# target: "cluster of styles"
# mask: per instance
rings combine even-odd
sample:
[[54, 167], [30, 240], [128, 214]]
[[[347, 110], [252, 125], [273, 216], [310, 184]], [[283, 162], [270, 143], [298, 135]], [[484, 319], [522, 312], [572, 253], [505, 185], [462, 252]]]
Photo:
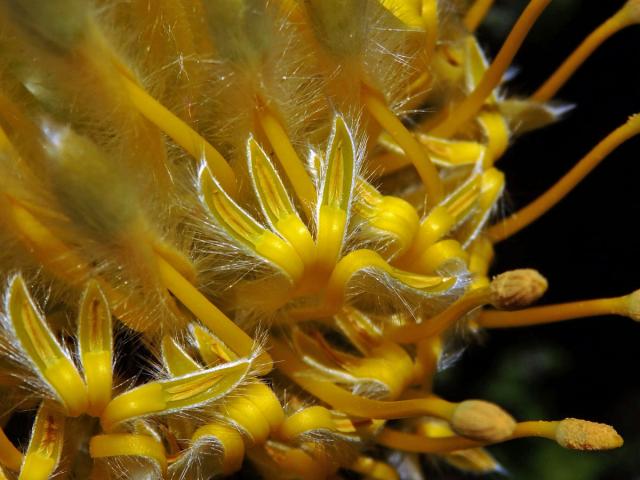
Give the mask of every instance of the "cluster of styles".
[[578, 419], [518, 422], [499, 406], [483, 400], [447, 401], [433, 392], [432, 381], [453, 339], [485, 329], [523, 326], [608, 313], [640, 318], [640, 293], [576, 303], [529, 308], [544, 292], [548, 282], [530, 268], [488, 277], [494, 244], [522, 229], [554, 205], [613, 149], [640, 131], [640, 117], [634, 116], [594, 147], [560, 182], [523, 210], [489, 226], [504, 187], [504, 176], [494, 165], [515, 135], [554, 122], [561, 111], [546, 103], [599, 44], [619, 30], [640, 21], [640, 1], [631, 0], [593, 32], [539, 90], [527, 99], [504, 98], [497, 89], [527, 33], [550, 0], [530, 0], [493, 62], [487, 62], [473, 33], [493, 2], [486, 0], [92, 0], [15, 0], [0, 4], [0, 261], [4, 299], [0, 312], [0, 392], [3, 426], [0, 430], [0, 478], [32, 480], [59, 478], [206, 479], [245, 470], [269, 479], [420, 478], [420, 454], [427, 454], [468, 472], [487, 473], [500, 468], [483, 446], [523, 437], [544, 437], [570, 449], [599, 450], [619, 447], [623, 441], [611, 426]]

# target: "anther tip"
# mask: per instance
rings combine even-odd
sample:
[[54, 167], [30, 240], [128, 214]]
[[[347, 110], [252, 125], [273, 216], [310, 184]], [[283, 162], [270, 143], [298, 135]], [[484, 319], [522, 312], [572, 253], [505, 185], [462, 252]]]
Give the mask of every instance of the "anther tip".
[[517, 269], [502, 273], [494, 278], [491, 283], [491, 302], [496, 308], [507, 310], [525, 307], [538, 300], [546, 291], [548, 287], [548, 282], [537, 270], [531, 269]]
[[515, 420], [506, 412], [498, 406], [492, 403], [480, 400], [468, 400], [459, 404], [455, 410], [451, 420], [451, 426], [455, 432], [463, 436], [477, 440], [494, 443], [504, 440], [512, 434], [516, 426]]
[[604, 424], [572, 418], [568, 418], [561, 421], [556, 431], [556, 440], [558, 444], [567, 449], [580, 450], [608, 450], [618, 448], [623, 445], [623, 439], [611, 426]]

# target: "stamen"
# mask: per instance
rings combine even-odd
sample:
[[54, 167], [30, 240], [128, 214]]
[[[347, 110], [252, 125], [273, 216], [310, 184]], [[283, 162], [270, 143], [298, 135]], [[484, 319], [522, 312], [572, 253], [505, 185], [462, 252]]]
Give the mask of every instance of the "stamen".
[[553, 323], [567, 320], [604, 315], [619, 315], [628, 317], [636, 321], [640, 321], [640, 290], [625, 296], [620, 297], [589, 300], [537, 307], [516, 311], [504, 312], [487, 310], [483, 311], [477, 320], [478, 325], [485, 328], [510, 328]]
[[[624, 443], [622, 439], [613, 428], [607, 425], [576, 419], [566, 419], [561, 421], [531, 421], [518, 423], [508, 437], [500, 440], [500, 442], [519, 438], [536, 437], [546, 438], [555, 441], [563, 447], [576, 450], [607, 450], [620, 447]], [[386, 427], [376, 438], [376, 442], [384, 446], [409, 452], [424, 453], [445, 453], [465, 449], [481, 447], [495, 442], [474, 440], [460, 436], [438, 437], [431, 438], [420, 435], [401, 432]]]
[[343, 412], [348, 415], [378, 419], [395, 419], [426, 415], [431, 415], [441, 418], [450, 418], [457, 405], [435, 397], [428, 397], [419, 399], [396, 401], [383, 401], [373, 400], [355, 395], [337, 386], [330, 381], [318, 380], [311, 374], [312, 370], [302, 363], [287, 347], [277, 340], [271, 340], [271, 350], [274, 356], [280, 361], [277, 365], [278, 369], [293, 381], [311, 394], [328, 404], [335, 409]]
[[143, 116], [174, 140], [179, 145], [192, 155], [197, 160], [204, 159], [207, 165], [226, 191], [233, 196], [237, 193], [237, 181], [233, 171], [225, 159], [213, 146], [182, 120], [171, 112], [152, 97], [127, 76], [123, 73], [121, 77], [122, 83], [128, 92], [133, 103]]
[[467, 12], [463, 20], [464, 25], [470, 33], [474, 32], [482, 22], [486, 16], [494, 2], [494, 0], [475, 0]]
[[490, 302], [490, 293], [489, 289], [477, 289], [468, 293], [454, 303], [442, 312], [426, 320], [419, 324], [414, 324], [406, 325], [392, 329], [385, 333], [386, 338], [401, 343], [415, 343], [427, 338], [436, 337], [449, 328], [458, 320], [470, 311]]
[[608, 155], [619, 146], [629, 139], [640, 134], [640, 114], [635, 114], [630, 117], [626, 123], [612, 132], [599, 143], [553, 186], [543, 194], [531, 203], [506, 219], [491, 227], [488, 232], [494, 242], [498, 242], [515, 234], [536, 220], [559, 202], [587, 175]]
[[499, 84], [530, 29], [551, 0], [531, 0], [511, 31], [495, 59], [473, 92], [458, 105], [453, 108], [448, 118], [433, 129], [429, 134], [442, 137], [451, 137], [480, 110], [485, 101]]
[[566, 83], [576, 71], [593, 52], [609, 38], [621, 30], [634, 24], [640, 23], [640, 2], [637, 0], [629, 0], [612, 16], [600, 25], [591, 33], [582, 42], [574, 51], [531, 97], [532, 100], [543, 102], [550, 100]]
[[430, 205], [434, 206], [439, 203], [443, 196], [443, 187], [437, 170], [428, 155], [425, 149], [421, 146], [413, 135], [379, 97], [378, 94], [374, 93], [364, 86], [362, 92], [363, 102], [371, 115], [389, 134], [398, 144], [403, 150], [406, 156], [410, 159], [417, 171], [425, 187]]
[[494, 279], [488, 288], [479, 288], [471, 290], [442, 312], [420, 323], [401, 326], [385, 332], [385, 337], [391, 340], [403, 343], [417, 343], [425, 339], [436, 337], [445, 331], [466, 314], [474, 309], [484, 305], [491, 304], [497, 308], [518, 308], [528, 305], [537, 300], [546, 291], [547, 281], [536, 271], [528, 268], [505, 272]]
[[280, 361], [278, 368], [290, 379], [308, 392], [332, 407], [349, 415], [379, 419], [395, 419], [424, 416], [431, 416], [454, 422], [454, 428], [460, 428], [463, 432], [480, 436], [484, 439], [495, 439], [508, 432], [512, 421], [510, 416], [495, 405], [481, 401], [469, 401], [458, 404], [452, 403], [435, 396], [407, 400], [389, 401], [374, 400], [354, 395], [330, 382], [315, 379], [308, 368], [297, 359], [295, 355], [277, 340], [271, 342], [273, 355]]

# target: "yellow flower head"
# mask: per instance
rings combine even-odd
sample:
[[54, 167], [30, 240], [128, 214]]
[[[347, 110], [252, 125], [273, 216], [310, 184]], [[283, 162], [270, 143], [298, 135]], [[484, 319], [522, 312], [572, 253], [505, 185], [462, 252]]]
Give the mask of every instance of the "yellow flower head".
[[557, 121], [561, 110], [546, 103], [605, 38], [640, 20], [638, 1], [631, 0], [584, 41], [559, 69], [530, 98], [509, 98], [499, 89], [515, 55], [550, 0], [530, 0], [493, 61], [487, 60], [473, 34], [493, 3], [488, 0], [134, 0], [128, 1], [30, 0], [0, 4], [0, 274], [5, 282], [0, 334], [0, 393], [7, 418], [24, 409], [36, 412], [27, 447], [17, 448], [14, 435], [0, 430], [0, 478], [153, 478], [206, 479], [250, 468], [269, 479], [338, 478], [346, 470], [367, 479], [401, 478], [414, 454], [434, 455], [460, 470], [487, 474], [501, 468], [483, 446], [523, 437], [544, 437], [568, 449], [601, 450], [619, 447], [623, 441], [611, 426], [574, 419], [518, 422], [500, 406], [476, 398], [454, 403], [435, 394], [432, 383], [447, 344], [461, 331], [524, 326], [606, 313], [638, 318], [638, 294], [530, 308], [547, 290], [547, 280], [534, 269], [520, 269], [489, 277], [494, 245], [524, 228], [556, 204], [611, 151], [640, 132], [640, 116], [634, 116], [599, 143], [555, 185], [528, 206], [504, 220], [494, 217], [506, 184], [497, 163], [517, 134]]

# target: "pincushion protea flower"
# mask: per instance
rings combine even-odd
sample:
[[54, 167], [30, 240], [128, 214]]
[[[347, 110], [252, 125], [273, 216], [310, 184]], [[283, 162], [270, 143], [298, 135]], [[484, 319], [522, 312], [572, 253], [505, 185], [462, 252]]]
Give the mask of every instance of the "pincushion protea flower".
[[[632, 0], [594, 32], [530, 99], [507, 99], [498, 91], [505, 72], [528, 31], [550, 0], [531, 0], [492, 63], [487, 62], [473, 34], [491, 3], [420, 0], [257, 0], [89, 2], [32, 0], [1, 5], [0, 135], [2, 272], [5, 279], [0, 367], [6, 419], [23, 411], [35, 412], [27, 448], [22, 451], [0, 430], [0, 470], [6, 478], [211, 478], [251, 467], [266, 478], [337, 478], [348, 470], [367, 478], [412, 478], [412, 453], [433, 455], [463, 470], [486, 474], [500, 468], [483, 446], [522, 437], [545, 437], [568, 449], [599, 450], [619, 447], [623, 441], [611, 426], [575, 419], [518, 422], [496, 404], [474, 398], [456, 403], [437, 396], [431, 385], [447, 343], [461, 331], [522, 326], [606, 313], [640, 319], [640, 294], [529, 309], [547, 288], [547, 282], [536, 270], [519, 269], [488, 278], [494, 244], [527, 226], [566, 195], [607, 154], [640, 131], [640, 117], [634, 116], [595, 146], [560, 182], [526, 208], [503, 220], [491, 219], [504, 187], [504, 177], [495, 165], [515, 134], [553, 122], [561, 110], [546, 103], [598, 45], [615, 32], [640, 20], [639, 2]], [[132, 336], [139, 339], [138, 363], [122, 365]]]

